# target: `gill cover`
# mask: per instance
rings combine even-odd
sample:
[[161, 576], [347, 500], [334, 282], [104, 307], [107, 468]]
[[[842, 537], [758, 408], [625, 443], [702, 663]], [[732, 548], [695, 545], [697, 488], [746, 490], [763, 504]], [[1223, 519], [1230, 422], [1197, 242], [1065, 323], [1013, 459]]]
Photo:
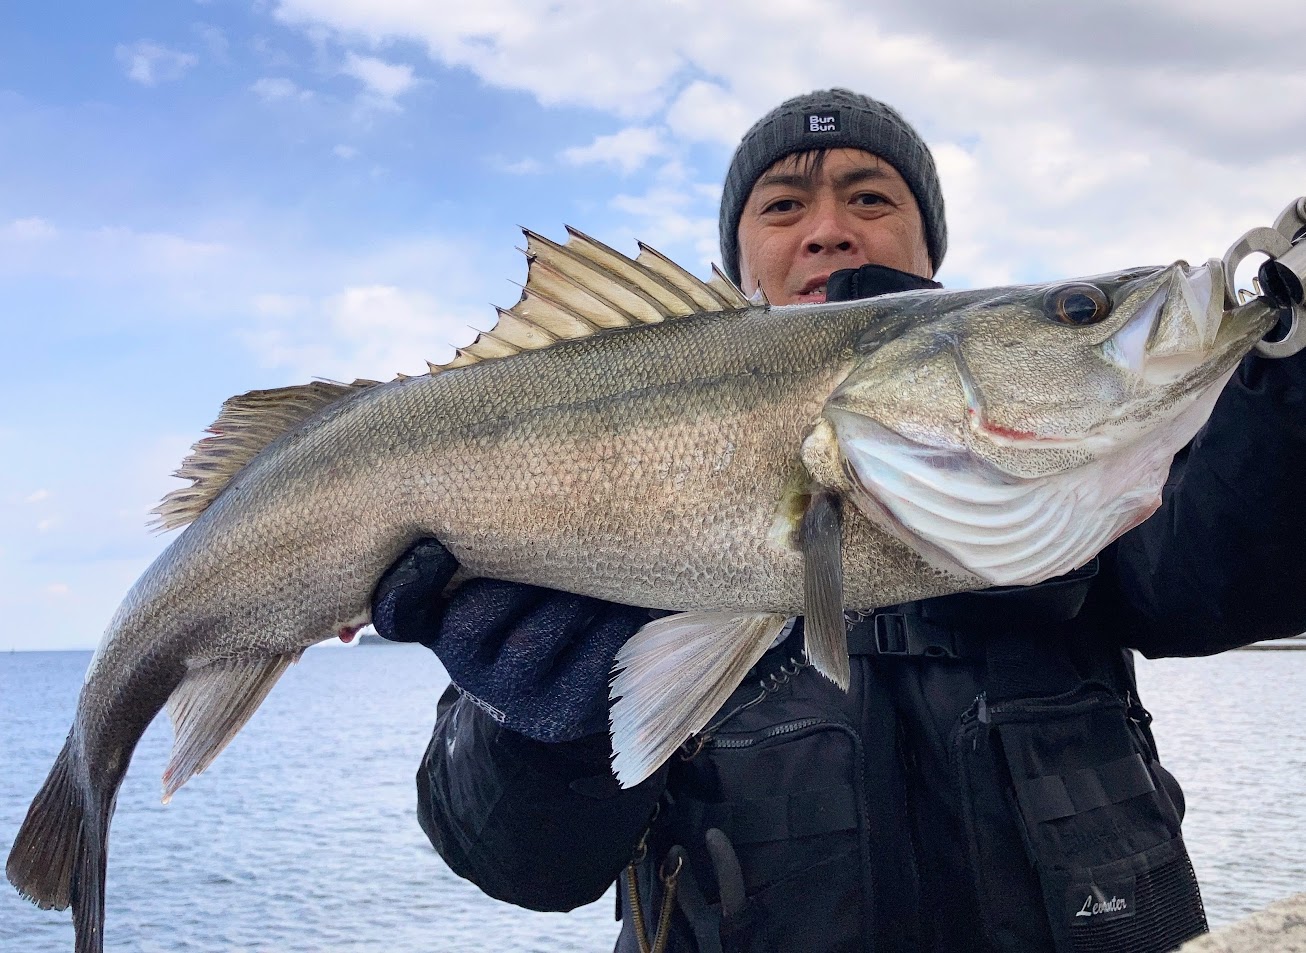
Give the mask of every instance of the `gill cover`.
[[1158, 459], [1139, 460], [1137, 470], [1123, 472], [1102, 460], [1053, 477], [1021, 478], [1006, 474], [968, 451], [931, 447], [908, 440], [862, 416], [834, 409], [828, 411], [851, 484], [853, 502], [868, 518], [915, 549], [933, 566], [957, 574], [972, 574], [992, 585], [1028, 585], [1068, 572], [1088, 561], [1111, 541], [1156, 510], [1173, 451]]

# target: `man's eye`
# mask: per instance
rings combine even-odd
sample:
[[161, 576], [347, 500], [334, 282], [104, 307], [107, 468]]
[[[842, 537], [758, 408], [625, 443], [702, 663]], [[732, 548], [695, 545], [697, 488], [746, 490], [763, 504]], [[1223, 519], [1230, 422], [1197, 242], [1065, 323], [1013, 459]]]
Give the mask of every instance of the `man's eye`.
[[873, 193], [859, 193], [852, 199], [852, 204], [863, 206], [874, 206], [886, 204], [887, 200], [883, 196]]
[[781, 199], [767, 205], [763, 210], [764, 213], [774, 212], [783, 214], [795, 211], [800, 207], [798, 201], [791, 199]]

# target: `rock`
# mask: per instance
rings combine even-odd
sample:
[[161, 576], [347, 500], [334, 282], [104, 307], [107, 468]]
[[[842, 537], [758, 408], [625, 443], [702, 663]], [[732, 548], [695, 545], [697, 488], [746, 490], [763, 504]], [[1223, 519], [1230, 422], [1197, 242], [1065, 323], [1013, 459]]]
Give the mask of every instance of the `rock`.
[[1302, 893], [1273, 904], [1267, 908], [1241, 921], [1183, 945], [1178, 953], [1306, 953], [1306, 893]]

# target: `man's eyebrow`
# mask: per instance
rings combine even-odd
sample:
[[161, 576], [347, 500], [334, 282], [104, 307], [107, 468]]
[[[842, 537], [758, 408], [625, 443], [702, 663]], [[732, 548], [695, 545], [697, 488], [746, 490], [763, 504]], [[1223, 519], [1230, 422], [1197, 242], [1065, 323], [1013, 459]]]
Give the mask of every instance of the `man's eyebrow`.
[[[892, 179], [892, 174], [881, 165], [852, 168], [841, 173], [835, 178], [835, 187], [842, 189], [867, 181]], [[795, 172], [772, 172], [761, 176], [756, 187], [784, 187], [811, 190], [814, 186], [814, 181], [811, 175]]]
[[773, 186], [805, 189], [810, 189], [813, 185], [813, 180], [810, 175], [799, 173], [772, 172], [763, 175], [756, 185], [760, 187]]
[[892, 174], [880, 165], [860, 167], [848, 170], [838, 175], [835, 181], [836, 187], [841, 189], [868, 181], [875, 180], [887, 180], [892, 178]]

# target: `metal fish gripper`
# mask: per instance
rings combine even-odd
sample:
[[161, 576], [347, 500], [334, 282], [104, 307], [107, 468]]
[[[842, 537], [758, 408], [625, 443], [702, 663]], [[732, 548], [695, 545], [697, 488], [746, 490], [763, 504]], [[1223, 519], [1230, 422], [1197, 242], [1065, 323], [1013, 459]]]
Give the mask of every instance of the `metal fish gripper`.
[[1278, 217], [1272, 227], [1259, 227], [1249, 230], [1233, 244], [1222, 259], [1226, 291], [1226, 306], [1233, 307], [1239, 303], [1235, 298], [1235, 272], [1239, 265], [1252, 254], [1265, 254], [1269, 258], [1260, 266], [1255, 283], [1257, 293], [1270, 306], [1291, 312], [1290, 326], [1286, 335], [1277, 341], [1263, 340], [1256, 345], [1256, 352], [1269, 358], [1281, 358], [1293, 355], [1306, 348], [1306, 196], [1295, 199]]

